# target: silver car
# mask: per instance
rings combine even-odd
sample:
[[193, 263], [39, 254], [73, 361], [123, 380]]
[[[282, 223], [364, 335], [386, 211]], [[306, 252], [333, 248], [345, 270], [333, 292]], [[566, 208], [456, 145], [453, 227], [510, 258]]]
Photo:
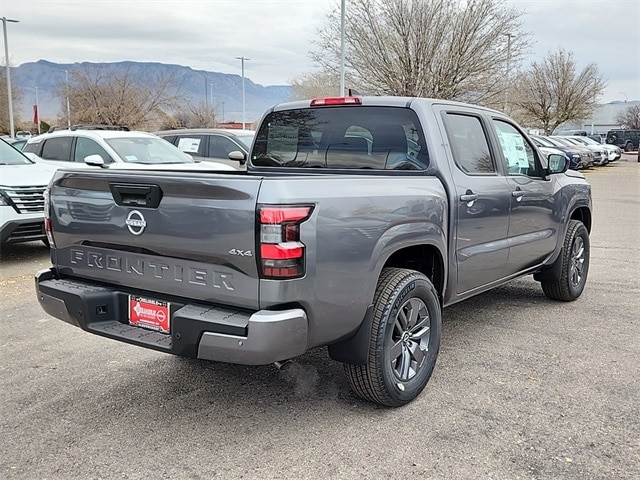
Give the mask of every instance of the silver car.
[[211, 161], [228, 165], [238, 170], [245, 170], [247, 157], [255, 135], [255, 131], [247, 130], [201, 128], [199, 129], [182, 129], [158, 131], [155, 134], [175, 145], [182, 151], [191, 155], [194, 159], [204, 161]]

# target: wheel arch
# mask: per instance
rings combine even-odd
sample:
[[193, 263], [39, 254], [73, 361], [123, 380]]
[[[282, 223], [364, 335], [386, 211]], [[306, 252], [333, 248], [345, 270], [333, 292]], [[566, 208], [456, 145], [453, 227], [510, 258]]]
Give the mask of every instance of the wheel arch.
[[[444, 289], [446, 282], [446, 271], [443, 254], [437, 246], [427, 243], [418, 245], [406, 246], [395, 251], [387, 258], [380, 270], [376, 284], [384, 268], [389, 268], [393, 267], [414, 270], [423, 274], [430, 280], [437, 292], [441, 308], [443, 307]], [[367, 363], [369, 344], [369, 335], [373, 318], [373, 303], [367, 309], [364, 319], [355, 333], [347, 339], [328, 346], [329, 356], [334, 360], [344, 363], [358, 365], [363, 365]]]
[[588, 232], [591, 233], [592, 223], [592, 216], [591, 212], [589, 208], [585, 206], [582, 206], [575, 209], [571, 214], [570, 219], [578, 220], [582, 222], [585, 226]]
[[431, 282], [435, 288], [442, 304], [446, 274], [444, 259], [442, 253], [435, 245], [429, 244], [422, 244], [402, 248], [394, 252], [386, 261], [382, 268], [395, 267], [409, 269], [418, 271], [424, 274]]

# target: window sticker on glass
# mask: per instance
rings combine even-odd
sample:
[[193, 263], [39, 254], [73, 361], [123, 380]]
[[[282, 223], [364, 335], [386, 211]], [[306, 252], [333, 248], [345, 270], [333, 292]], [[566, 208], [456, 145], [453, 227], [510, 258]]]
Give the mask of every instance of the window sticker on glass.
[[510, 167], [528, 168], [529, 164], [526, 151], [523, 137], [517, 133], [509, 133], [498, 130], [498, 134], [504, 155]]
[[131, 162], [136, 162], [138, 160], [137, 156], [133, 155], [126, 155], [125, 158], [126, 161]]
[[180, 138], [178, 144], [178, 148], [184, 152], [191, 153], [198, 153], [201, 139], [197, 138]]

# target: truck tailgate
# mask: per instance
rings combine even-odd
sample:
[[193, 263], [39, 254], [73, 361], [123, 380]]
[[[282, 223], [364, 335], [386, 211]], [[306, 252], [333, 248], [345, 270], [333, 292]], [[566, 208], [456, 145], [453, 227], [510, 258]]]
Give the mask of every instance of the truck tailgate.
[[175, 172], [156, 172], [153, 178], [146, 172], [102, 171], [89, 173], [84, 171], [80, 174], [65, 172], [56, 175], [50, 189], [51, 223], [55, 244], [52, 254], [54, 263], [61, 275], [107, 282], [127, 287], [208, 302], [258, 309], [258, 275], [255, 255], [256, 201], [262, 178], [248, 176]]

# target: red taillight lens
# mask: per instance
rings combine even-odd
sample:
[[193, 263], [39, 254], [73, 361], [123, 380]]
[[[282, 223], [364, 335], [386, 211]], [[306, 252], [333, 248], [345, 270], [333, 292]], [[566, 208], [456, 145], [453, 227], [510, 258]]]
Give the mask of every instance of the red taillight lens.
[[311, 216], [313, 206], [264, 206], [259, 208], [259, 221], [260, 235], [259, 239], [260, 265], [259, 265], [262, 278], [277, 279], [284, 279], [297, 278], [304, 275], [305, 259], [305, 246], [300, 240], [300, 224]]
[[310, 106], [319, 106], [342, 105], [361, 105], [361, 97], [331, 97], [329, 98], [321, 98], [312, 100]]

